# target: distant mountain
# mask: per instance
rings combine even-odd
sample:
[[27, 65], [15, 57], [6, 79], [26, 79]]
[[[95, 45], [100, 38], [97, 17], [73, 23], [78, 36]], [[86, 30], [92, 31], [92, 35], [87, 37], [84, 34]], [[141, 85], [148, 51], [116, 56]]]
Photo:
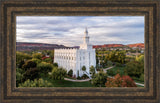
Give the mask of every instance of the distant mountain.
[[[79, 46], [69, 47], [62, 45], [54, 44], [40, 43], [35, 43], [21, 42], [16, 42], [16, 50], [19, 51], [27, 51], [42, 50], [53, 50], [59, 48], [79, 48]], [[130, 44], [126, 45], [120, 44], [111, 44], [97, 45], [93, 45], [93, 48], [110, 48], [114, 47], [112, 48], [117, 47], [128, 47], [132, 48], [135, 47], [144, 48], [144, 43], [137, 43], [135, 44]]]
[[132, 48], [135, 47], [144, 48], [144, 43], [137, 43], [135, 44], [128, 44], [127, 46]]
[[53, 44], [39, 43], [35, 43], [21, 42], [16, 42], [16, 50], [19, 51], [26, 51], [39, 50], [52, 50], [56, 48], [67, 48], [67, 47], [63, 45]]
[[114, 47], [124, 47], [126, 45], [120, 44], [106, 44], [102, 45], [93, 45], [93, 48], [104, 48], [109, 47], [107, 48]]
[[105, 48], [108, 47], [106, 48], [117, 47], [130, 47], [131, 48], [135, 47], [144, 48], [144, 43], [137, 43], [135, 44], [130, 44], [126, 45], [120, 44], [111, 44], [97, 45], [93, 45], [93, 48]]

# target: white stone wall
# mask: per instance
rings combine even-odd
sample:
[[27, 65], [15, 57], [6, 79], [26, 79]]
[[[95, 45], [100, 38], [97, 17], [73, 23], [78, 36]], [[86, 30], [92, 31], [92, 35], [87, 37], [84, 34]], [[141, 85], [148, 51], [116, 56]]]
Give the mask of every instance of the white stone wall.
[[55, 49], [54, 52], [54, 63], [58, 63], [58, 66], [61, 67], [65, 68], [67, 71], [68, 72], [71, 68], [73, 70], [73, 74], [77, 75], [76, 74], [76, 59], [77, 49], [71, 49], [73, 48], [69, 49]]
[[79, 63], [79, 67], [80, 75], [78, 76], [82, 76], [83, 75], [83, 71], [81, 70], [84, 65], [86, 68], [86, 72], [89, 73], [89, 68], [93, 65], [95, 68], [96, 66], [96, 60], [95, 49], [85, 50], [87, 49], [79, 49], [78, 52], [78, 57], [79, 61], [78, 59]]
[[91, 65], [92, 67], [92, 64], [95, 68], [96, 64], [95, 49], [88, 50], [84, 49], [55, 49], [54, 54], [54, 63], [58, 63], [58, 66], [61, 67], [65, 68], [67, 71], [68, 72], [71, 68], [73, 71], [73, 75], [76, 75], [77, 78], [78, 74], [78, 70], [79, 72], [79, 76], [82, 76], [83, 75], [83, 71], [81, 70], [84, 65], [86, 68], [86, 72], [89, 73], [89, 69]]

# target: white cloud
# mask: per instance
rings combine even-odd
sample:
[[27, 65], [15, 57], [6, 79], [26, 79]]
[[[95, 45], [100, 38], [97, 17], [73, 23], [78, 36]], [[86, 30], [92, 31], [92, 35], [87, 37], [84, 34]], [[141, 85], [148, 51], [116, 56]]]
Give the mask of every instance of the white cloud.
[[90, 35], [92, 44], [97, 44], [116, 43], [120, 43], [125, 44], [143, 42], [144, 40], [144, 17], [142, 16], [18, 16], [17, 19], [17, 41], [22, 42], [20, 41], [27, 42], [31, 42], [29, 41], [35, 42], [59, 44], [61, 44], [73, 46], [78, 45], [83, 42], [81, 38], [85, 35], [84, 34], [85, 27], [88, 27], [89, 35]]

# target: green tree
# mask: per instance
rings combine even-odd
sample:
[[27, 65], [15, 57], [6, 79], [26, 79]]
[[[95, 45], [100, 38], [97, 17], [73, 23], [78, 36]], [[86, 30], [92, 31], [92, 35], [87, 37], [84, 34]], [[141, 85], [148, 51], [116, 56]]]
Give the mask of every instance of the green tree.
[[25, 53], [21, 52], [16, 52], [16, 66], [19, 66], [20, 62], [28, 60], [32, 58], [31, 56]]
[[41, 61], [41, 60], [36, 58], [32, 58], [32, 61], [37, 63], [38, 65]]
[[71, 68], [68, 73], [68, 74], [71, 78], [73, 75], [73, 70]]
[[19, 83], [22, 83], [23, 77], [23, 73], [22, 69], [18, 68], [16, 68], [16, 85], [18, 88]]
[[111, 61], [107, 61], [107, 66], [110, 66], [108, 67], [112, 66], [112, 62]]
[[144, 82], [144, 74], [142, 73], [139, 79], [140, 81]]
[[82, 68], [82, 71], [86, 71], [86, 67], [84, 65]]
[[48, 72], [51, 72], [53, 68], [53, 65], [49, 63], [43, 62], [41, 62], [41, 63], [37, 65], [37, 67], [39, 70], [40, 72], [41, 70], [41, 76], [47, 76]]
[[65, 76], [67, 73], [67, 71], [66, 70], [62, 68], [54, 67], [51, 74], [51, 79], [56, 80], [63, 80]]
[[23, 68], [21, 67], [25, 64], [24, 60], [21, 60], [17, 66], [19, 67], [17, 68]]
[[132, 77], [136, 77], [139, 78], [141, 74], [144, 74], [144, 63], [143, 63], [136, 61], [130, 61], [132, 62], [127, 63], [125, 68], [124, 69], [125, 73], [129, 74], [128, 75]]
[[92, 65], [90, 68], [90, 73], [92, 77], [94, 75], [96, 71], [95, 72], [95, 67]]
[[54, 50], [51, 50], [50, 54], [49, 54], [52, 59], [54, 58]]
[[22, 67], [26, 72], [27, 69], [34, 68], [37, 66], [37, 63], [31, 60], [29, 60], [25, 62], [25, 65], [24, 63]]
[[35, 68], [31, 68], [29, 69], [24, 73], [23, 77], [23, 81], [27, 80], [28, 79], [33, 80], [40, 77], [40, 73], [39, 69]]
[[102, 71], [101, 71], [93, 76], [95, 77], [93, 78], [92, 78], [91, 82], [94, 86], [98, 87], [102, 87], [106, 85], [105, 84], [107, 79], [107, 74]]
[[141, 56], [136, 56], [136, 61], [143, 63], [144, 61], [144, 55], [139, 55]]
[[54, 68], [55, 67], [58, 67], [58, 63], [53, 63]]
[[38, 79], [34, 79], [34, 81], [32, 80], [27, 79], [29, 80], [27, 80], [23, 83], [19, 84], [19, 87], [52, 87], [53, 86], [52, 83], [48, 82], [47, 80], [43, 80], [41, 77], [40, 79], [36, 80]]
[[52, 63], [54, 61], [50, 58], [47, 58], [42, 61], [49, 63]]
[[32, 56], [33, 58], [40, 59], [41, 61], [42, 55], [41, 53], [33, 53]]

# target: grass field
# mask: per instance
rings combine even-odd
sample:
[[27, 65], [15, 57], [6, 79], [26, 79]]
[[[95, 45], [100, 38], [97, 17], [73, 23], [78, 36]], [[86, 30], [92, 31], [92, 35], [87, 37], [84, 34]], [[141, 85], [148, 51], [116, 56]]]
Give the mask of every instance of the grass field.
[[[107, 72], [110, 76], [114, 76], [119, 72], [120, 75], [124, 75], [124, 68], [126, 67], [118, 67], [116, 66], [111, 69], [107, 70]], [[111, 74], [111, 72], [112, 72], [112, 73]]]
[[43, 78], [46, 80], [52, 83], [53, 87], [93, 87], [93, 85], [89, 82], [91, 81], [81, 82], [75, 82], [64, 80], [54, 80]]

